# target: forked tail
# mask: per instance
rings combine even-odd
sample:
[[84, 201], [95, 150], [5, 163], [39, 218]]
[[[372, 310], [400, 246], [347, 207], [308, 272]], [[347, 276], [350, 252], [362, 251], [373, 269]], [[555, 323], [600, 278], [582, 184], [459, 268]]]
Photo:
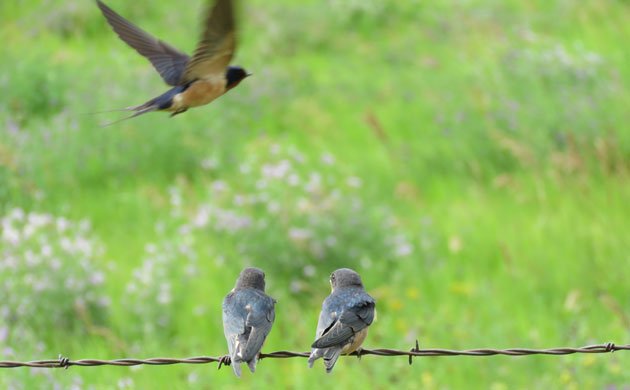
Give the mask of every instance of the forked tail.
[[114, 121], [102, 124], [101, 123], [101, 127], [105, 127], [136, 117], [144, 114], [150, 112], [154, 111], [159, 110], [159, 106], [156, 104], [148, 104], [153, 102], [148, 102], [141, 105], [127, 107], [125, 108], [102, 111], [93, 113], [93, 114], [108, 113], [112, 112], [129, 111], [134, 111], [134, 113], [130, 115]]

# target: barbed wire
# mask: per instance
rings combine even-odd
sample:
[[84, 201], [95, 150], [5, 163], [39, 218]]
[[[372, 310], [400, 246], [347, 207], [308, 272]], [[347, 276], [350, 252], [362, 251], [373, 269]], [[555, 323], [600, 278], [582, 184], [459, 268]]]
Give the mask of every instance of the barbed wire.
[[[513, 356], [536, 355], [557, 355], [607, 353], [619, 351], [630, 351], [630, 344], [617, 346], [613, 343], [599, 344], [575, 348], [571, 347], [563, 347], [543, 349], [516, 348], [502, 349], [488, 349], [490, 348], [463, 350], [437, 349], [420, 349], [417, 340], [415, 347], [408, 351], [389, 349], [362, 349], [347, 355], [360, 357], [370, 355], [394, 357], [395, 356], [407, 356], [411, 365], [413, 357], [460, 356], [472, 356], [476, 357], [500, 355]], [[57, 360], [41, 360], [25, 362], [11, 361], [0, 361], [0, 368], [15, 368], [22, 367], [45, 368], [68, 368], [72, 366], [88, 367], [101, 366], [117, 366], [158, 365], [191, 364], [198, 364], [219, 363], [218, 369], [223, 365], [230, 365], [230, 356], [223, 356], [215, 357], [205, 356], [185, 358], [155, 358], [141, 359], [127, 358], [110, 360], [84, 359], [74, 361], [60, 355]], [[306, 358], [310, 356], [310, 352], [277, 351], [270, 353], [261, 353], [259, 359], [265, 359], [274, 358], [278, 359], [299, 357]]]

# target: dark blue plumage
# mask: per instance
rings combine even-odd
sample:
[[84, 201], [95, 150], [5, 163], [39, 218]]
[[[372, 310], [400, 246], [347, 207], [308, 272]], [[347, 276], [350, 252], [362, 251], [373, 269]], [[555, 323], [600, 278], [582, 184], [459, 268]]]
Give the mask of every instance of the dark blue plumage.
[[375, 300], [365, 292], [360, 276], [353, 270], [344, 268], [335, 271], [331, 276], [332, 292], [323, 302], [316, 333], [316, 339], [312, 345], [312, 352], [308, 361], [310, 368], [318, 358], [323, 357], [326, 370], [330, 374], [340, 354], [350, 353], [359, 349], [367, 334], [367, 328], [373, 321], [375, 317]]
[[234, 288], [225, 298], [223, 302], [223, 319], [224, 331], [228, 346], [229, 353], [232, 360], [232, 366], [235, 374], [240, 377], [241, 373], [240, 362], [246, 362], [251, 372], [255, 371], [258, 355], [275, 319], [275, 311], [274, 306], [276, 301], [264, 293], [265, 286], [264, 273], [258, 268], [246, 268], [241, 273]]
[[239, 84], [243, 79], [251, 75], [251, 74], [246, 72], [245, 69], [239, 66], [228, 66], [226, 73], [226, 79], [227, 81], [226, 86], [226, 90], [233, 88]]
[[165, 110], [171, 107], [173, 103], [173, 98], [178, 94], [184, 91], [188, 88], [190, 84], [185, 85], [177, 86], [171, 89], [159, 96], [152, 99], [137, 108], [151, 107], [155, 107], [156, 110]]

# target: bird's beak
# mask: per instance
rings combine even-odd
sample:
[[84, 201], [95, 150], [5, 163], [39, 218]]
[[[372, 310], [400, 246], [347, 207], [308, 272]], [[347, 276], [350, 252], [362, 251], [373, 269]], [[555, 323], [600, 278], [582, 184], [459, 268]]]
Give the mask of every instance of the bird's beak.
[[252, 73], [248, 73], [247, 72], [246, 77], [252, 76], [254, 74]]

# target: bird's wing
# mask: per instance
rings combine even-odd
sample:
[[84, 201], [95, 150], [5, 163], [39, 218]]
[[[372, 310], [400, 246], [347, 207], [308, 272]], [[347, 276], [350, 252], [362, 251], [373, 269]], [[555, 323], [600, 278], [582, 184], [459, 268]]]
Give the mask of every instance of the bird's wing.
[[242, 350], [242, 360], [248, 362], [254, 359], [260, 351], [265, 340], [270, 331], [275, 319], [275, 312], [274, 305], [275, 301], [271, 298], [265, 295], [254, 304], [247, 306], [248, 314], [245, 323], [246, 327], [251, 327], [251, 329], [247, 343]]
[[237, 341], [240, 335], [245, 332], [245, 319], [242, 312], [238, 308], [234, 291], [226, 296], [223, 302], [223, 320], [224, 332], [228, 345], [230, 356], [234, 357], [237, 347], [238, 349]]
[[236, 47], [235, 26], [235, 20], [232, 0], [216, 0], [214, 6], [210, 7], [208, 11], [202, 36], [192, 57], [186, 66], [181, 82], [184, 83], [190, 82], [197, 79], [212, 78], [219, 76], [225, 77], [226, 68], [229, 64], [233, 56]]
[[321, 337], [337, 320], [337, 315], [336, 306], [333, 297], [329, 296], [324, 302], [320, 314], [318, 321], [316, 333], [316, 339]]
[[375, 304], [374, 300], [368, 295], [364, 293], [357, 297], [353, 297], [350, 306], [345, 308], [337, 320], [332, 322], [319, 338], [312, 344], [312, 348], [324, 348], [341, 345], [356, 333], [370, 325], [373, 321]]
[[167, 84], [174, 86], [179, 85], [180, 79], [189, 60], [189, 56], [166, 43], [152, 36], [125, 19], [103, 3], [102, 1], [97, 0], [97, 4], [110, 25], [120, 38], [131, 47], [149, 60]]

